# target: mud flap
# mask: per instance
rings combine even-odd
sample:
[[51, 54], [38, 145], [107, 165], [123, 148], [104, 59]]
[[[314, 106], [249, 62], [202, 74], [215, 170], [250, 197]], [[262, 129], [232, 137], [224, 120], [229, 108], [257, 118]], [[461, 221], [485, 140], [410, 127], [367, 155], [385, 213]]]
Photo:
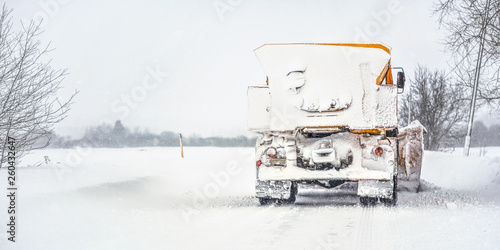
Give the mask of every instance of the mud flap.
[[257, 180], [256, 183], [256, 197], [259, 198], [282, 199], [289, 199], [291, 196], [292, 181], [261, 181]]
[[394, 185], [392, 181], [367, 180], [360, 180], [358, 183], [358, 188], [357, 192], [358, 196], [363, 197], [369, 197], [384, 198], [389, 199], [393, 197], [393, 185]]

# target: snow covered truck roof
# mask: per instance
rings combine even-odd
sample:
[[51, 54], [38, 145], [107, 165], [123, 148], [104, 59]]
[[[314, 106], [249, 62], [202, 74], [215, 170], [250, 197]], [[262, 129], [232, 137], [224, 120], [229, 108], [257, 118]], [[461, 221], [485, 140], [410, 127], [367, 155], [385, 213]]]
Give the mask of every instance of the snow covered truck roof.
[[249, 87], [248, 91], [249, 105], [248, 128], [254, 131], [274, 131], [293, 130], [299, 127], [339, 127], [344, 126], [353, 129], [392, 128], [397, 127], [397, 86], [393, 84], [390, 66], [390, 49], [382, 44], [333, 44], [319, 43], [301, 44], [265, 44], [254, 51], [263, 68], [267, 75], [266, 85]]

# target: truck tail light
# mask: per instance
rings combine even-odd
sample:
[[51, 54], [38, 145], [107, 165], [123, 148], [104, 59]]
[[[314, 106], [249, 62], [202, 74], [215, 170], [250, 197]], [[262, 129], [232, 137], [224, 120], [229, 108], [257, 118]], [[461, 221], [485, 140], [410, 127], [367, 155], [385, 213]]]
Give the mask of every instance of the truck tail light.
[[256, 163], [256, 166], [259, 167], [262, 165], [261, 159], [260, 161], [259, 159]]
[[277, 153], [276, 149], [271, 147], [272, 148], [268, 148], [266, 152], [266, 153], [270, 158], [274, 158], [275, 157]]
[[374, 151], [374, 152], [377, 156], [381, 156], [383, 154], [383, 150], [382, 147], [377, 147]]

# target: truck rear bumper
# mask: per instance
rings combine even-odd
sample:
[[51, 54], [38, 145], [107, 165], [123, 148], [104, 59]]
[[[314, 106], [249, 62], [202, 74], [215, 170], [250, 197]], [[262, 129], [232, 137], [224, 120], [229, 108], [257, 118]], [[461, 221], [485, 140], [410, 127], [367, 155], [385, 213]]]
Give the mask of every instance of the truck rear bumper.
[[392, 180], [394, 173], [378, 170], [369, 170], [359, 166], [352, 166], [348, 168], [338, 170], [334, 169], [326, 170], [309, 170], [290, 165], [286, 167], [265, 167], [265, 166], [258, 168], [258, 180], [264, 181], [277, 180], [290, 180], [294, 181], [303, 180], [348, 180], [352, 181], [367, 180], [373, 180], [388, 181]]

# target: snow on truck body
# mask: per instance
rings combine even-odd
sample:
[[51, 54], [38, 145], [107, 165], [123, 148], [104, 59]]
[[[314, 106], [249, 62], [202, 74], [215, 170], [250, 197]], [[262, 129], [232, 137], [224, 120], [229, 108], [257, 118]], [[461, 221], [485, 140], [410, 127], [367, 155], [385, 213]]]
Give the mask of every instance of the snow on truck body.
[[358, 196], [363, 197], [385, 199], [389, 202], [395, 202], [395, 183], [398, 171], [397, 124], [397, 105], [398, 87], [393, 81], [390, 59], [390, 50], [382, 44], [267, 44], [256, 49], [255, 53], [267, 76], [266, 84], [261, 86], [252, 86], [248, 88], [248, 129], [263, 134], [257, 141], [256, 150], [257, 180], [256, 185], [257, 196], [263, 204], [273, 199], [293, 201], [297, 182], [322, 183], [327, 186], [334, 186], [345, 181], [358, 181]]

